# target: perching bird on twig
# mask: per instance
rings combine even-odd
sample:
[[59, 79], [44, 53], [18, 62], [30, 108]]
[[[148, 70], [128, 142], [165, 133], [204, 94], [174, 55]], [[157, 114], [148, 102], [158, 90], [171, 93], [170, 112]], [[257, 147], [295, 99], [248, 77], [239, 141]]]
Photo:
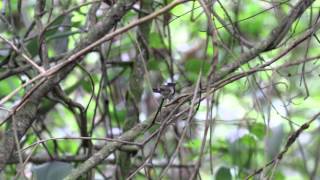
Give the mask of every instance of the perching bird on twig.
[[175, 91], [175, 85], [177, 84], [173, 83], [167, 83], [166, 85], [162, 85], [156, 88], [153, 88], [153, 92], [158, 93], [160, 93], [164, 99], [172, 99], [173, 95], [174, 97]]

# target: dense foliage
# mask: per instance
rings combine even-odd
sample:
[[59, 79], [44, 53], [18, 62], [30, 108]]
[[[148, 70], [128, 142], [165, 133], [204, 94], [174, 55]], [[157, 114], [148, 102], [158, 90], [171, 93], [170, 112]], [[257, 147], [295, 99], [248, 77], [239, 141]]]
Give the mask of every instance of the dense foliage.
[[320, 150], [319, 122], [320, 110], [319, 55], [320, 2], [316, 0], [231, 0], [227, 1], [215, 0], [139, 0], [91, 0], [35, 0], [31, 1], [13, 0], [1, 0], [0, 5], [1, 10], [0, 21], [0, 161], [1, 179], [23, 178], [52, 179], [148, 179], [215, 179], [219, 180], [244, 179], [315, 179], [319, 176]]

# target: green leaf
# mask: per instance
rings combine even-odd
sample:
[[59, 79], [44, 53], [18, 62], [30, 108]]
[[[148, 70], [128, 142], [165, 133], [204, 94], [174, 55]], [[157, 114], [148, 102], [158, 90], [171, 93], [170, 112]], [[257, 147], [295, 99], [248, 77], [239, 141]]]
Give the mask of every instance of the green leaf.
[[250, 128], [250, 132], [255, 135], [255, 136], [261, 140], [264, 138], [265, 132], [265, 125], [261, 123], [256, 123]]
[[[198, 59], [192, 59], [188, 60], [185, 64], [185, 70], [188, 72], [195, 73], [199, 73], [201, 69], [203, 67], [203, 73], [206, 74], [210, 69], [210, 64], [208, 62]], [[202, 63], [204, 63], [203, 66], [202, 66]]]
[[165, 62], [159, 59], [152, 59], [149, 61], [148, 62], [147, 66], [148, 70], [162, 70], [166, 68]]
[[27, 47], [28, 52], [30, 53], [32, 57], [36, 56], [38, 54], [39, 46], [39, 42], [37, 38], [32, 38], [29, 42], [26, 47]]
[[198, 59], [189, 59], [185, 64], [185, 68], [186, 74], [189, 80], [190, 80], [195, 83], [197, 81], [201, 68], [202, 70], [202, 74], [204, 74], [204, 75], [208, 73], [210, 69], [210, 64], [208, 62]]
[[126, 117], [127, 112], [125, 108], [123, 107], [116, 107], [116, 105], [114, 105], [113, 106], [112, 101], [110, 101], [109, 104], [110, 117], [111, 117], [112, 124], [116, 125], [118, 123], [123, 123]]
[[[253, 154], [253, 149], [256, 149], [257, 143], [257, 142], [253, 135], [247, 134], [238, 139], [234, 142], [230, 144], [229, 149], [232, 159], [232, 164], [237, 166], [240, 168], [249, 168], [252, 158], [255, 154], [254, 152]], [[252, 153], [247, 153], [250, 152]]]
[[85, 91], [89, 93], [91, 93], [93, 89], [92, 85], [90, 81], [85, 80], [84, 82], [83, 80], [82, 86]]
[[254, 137], [255, 136], [253, 136], [249, 134], [248, 134], [246, 135], [245, 135], [240, 139], [243, 145], [246, 145], [248, 147], [254, 147], [256, 145], [256, 141]]
[[232, 176], [229, 168], [225, 167], [220, 167], [215, 176], [215, 179], [218, 180], [232, 180]]
[[159, 33], [153, 32], [151, 34], [150, 32], [149, 39], [149, 43], [150, 47], [155, 48], [163, 48], [165, 47], [161, 40], [162, 38]]
[[[92, 75], [91, 78], [88, 77], [81, 81], [81, 84], [85, 91], [91, 94], [94, 89], [92, 88], [94, 88], [92, 83], [97, 83], [99, 82], [99, 78], [95, 75]], [[91, 79], [92, 77], [92, 81]]]
[[[11, 92], [17, 88], [21, 85], [21, 81], [15, 76], [13, 76], [8, 78], [4, 81], [1, 81], [0, 85], [1, 89], [0, 94], [0, 98], [1, 98], [7, 95]], [[20, 92], [23, 91], [22, 89]], [[16, 97], [15, 95], [14, 97]]]
[[185, 147], [187, 147], [193, 149], [200, 149], [202, 142], [202, 140], [200, 139], [193, 139], [195, 140], [191, 140], [187, 142], [184, 146]]
[[213, 143], [211, 147], [211, 151], [214, 153], [218, 153], [222, 152], [225, 153], [225, 151], [226, 151], [228, 147], [228, 142], [227, 144], [226, 140], [222, 139], [218, 139], [214, 141], [216, 142], [214, 143]]
[[273, 178], [275, 180], [281, 180], [286, 179], [283, 173], [279, 171], [276, 171]]

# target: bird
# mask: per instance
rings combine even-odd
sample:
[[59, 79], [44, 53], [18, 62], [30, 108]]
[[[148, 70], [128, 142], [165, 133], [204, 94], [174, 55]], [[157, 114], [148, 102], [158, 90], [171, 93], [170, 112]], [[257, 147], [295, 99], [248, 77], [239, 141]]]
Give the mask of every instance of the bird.
[[172, 99], [173, 95], [174, 97], [175, 91], [175, 87], [176, 83], [168, 83], [165, 85], [160, 85], [159, 87], [155, 88], [153, 88], [153, 92], [156, 93], [160, 93], [164, 99], [170, 99], [168, 100]]

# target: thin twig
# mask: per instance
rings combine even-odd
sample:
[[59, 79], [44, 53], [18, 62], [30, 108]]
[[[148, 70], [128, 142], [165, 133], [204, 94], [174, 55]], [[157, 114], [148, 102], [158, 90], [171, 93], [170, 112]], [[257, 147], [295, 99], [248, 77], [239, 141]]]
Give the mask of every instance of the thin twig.
[[21, 54], [22, 57], [29, 63], [34, 67], [41, 73], [45, 73], [45, 70], [41, 67], [39, 66], [25, 54], [18, 49], [14, 44], [15, 43], [13, 43], [5, 38], [1, 35], [0, 34], [0, 39], [4, 40], [5, 42], [11, 46], [14, 50], [15, 51], [19, 54]]

